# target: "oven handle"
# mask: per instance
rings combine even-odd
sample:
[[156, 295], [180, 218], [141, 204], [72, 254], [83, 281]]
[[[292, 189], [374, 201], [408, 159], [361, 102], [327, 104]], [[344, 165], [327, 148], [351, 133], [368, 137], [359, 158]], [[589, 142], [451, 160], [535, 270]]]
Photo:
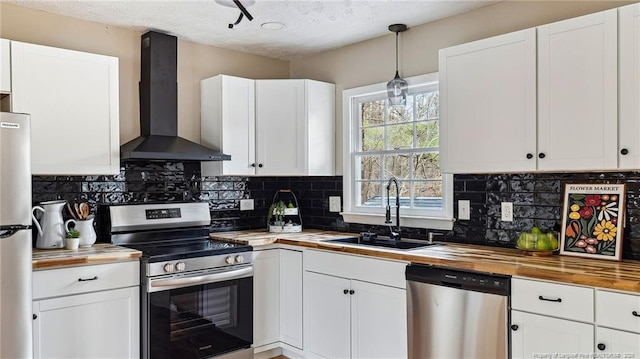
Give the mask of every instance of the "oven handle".
[[150, 282], [150, 287], [181, 287], [205, 284], [249, 277], [253, 275], [253, 267], [249, 266], [244, 268], [212, 274], [192, 277], [169, 279], [161, 279]]

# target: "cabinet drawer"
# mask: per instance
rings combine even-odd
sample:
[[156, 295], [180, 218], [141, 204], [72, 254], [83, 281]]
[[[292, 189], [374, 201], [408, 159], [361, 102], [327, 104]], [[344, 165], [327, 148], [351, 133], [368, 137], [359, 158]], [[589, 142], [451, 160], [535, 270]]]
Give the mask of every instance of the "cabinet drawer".
[[629, 331], [640, 333], [640, 296], [636, 295], [611, 292], [598, 290], [596, 293], [596, 321], [598, 325]]
[[33, 298], [36, 299], [68, 295], [126, 287], [137, 286], [141, 283], [139, 274], [140, 266], [139, 261], [131, 261], [129, 262], [117, 263], [72, 267], [57, 269], [34, 271], [33, 276]]
[[406, 288], [406, 282], [404, 274], [407, 263], [369, 258], [352, 255], [337, 254], [328, 252], [310, 250], [304, 253], [304, 262], [305, 270], [346, 278], [391, 286], [404, 289]]
[[512, 308], [533, 313], [588, 322], [593, 322], [594, 302], [594, 290], [590, 288], [579, 287], [570, 285], [559, 284], [514, 278], [512, 281]]

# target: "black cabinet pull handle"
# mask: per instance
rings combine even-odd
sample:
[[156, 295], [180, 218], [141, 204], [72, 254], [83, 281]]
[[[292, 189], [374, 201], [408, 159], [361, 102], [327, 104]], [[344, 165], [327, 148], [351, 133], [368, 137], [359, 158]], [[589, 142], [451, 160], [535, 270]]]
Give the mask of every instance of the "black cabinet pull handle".
[[352, 295], [356, 292], [354, 290], [350, 290], [349, 293], [351, 295]]
[[602, 351], [604, 351], [606, 349], [606, 345], [602, 343], [599, 343], [597, 346], [598, 349]]
[[261, 168], [263, 167], [263, 164], [259, 163], [261, 164], [258, 164], [258, 167]]
[[547, 156], [543, 153], [539, 153], [538, 156], [541, 160], [542, 159], [546, 157]]
[[529, 153], [527, 153], [526, 158], [528, 159], [532, 159], [533, 158], [533, 154]]
[[79, 282], [92, 281], [97, 280], [98, 278], [98, 276], [94, 276], [94, 277], [86, 279], [80, 278], [78, 280]]
[[560, 298], [553, 299], [542, 297], [544, 296], [539, 296], [538, 299], [543, 301], [558, 302], [558, 303], [562, 302], [562, 299]]
[[519, 327], [518, 325], [514, 324], [509, 327], [514, 331], [517, 331]]
[[628, 149], [624, 148], [622, 149], [621, 149], [620, 153], [623, 155], [627, 155], [629, 153]]
[[632, 315], [636, 317], [640, 317], [640, 315], [637, 311], [633, 311], [632, 314]]
[[35, 314], [33, 314], [33, 320], [37, 319], [39, 317]]
[[345, 295], [349, 293], [349, 290], [348, 289], [344, 289], [343, 292]]

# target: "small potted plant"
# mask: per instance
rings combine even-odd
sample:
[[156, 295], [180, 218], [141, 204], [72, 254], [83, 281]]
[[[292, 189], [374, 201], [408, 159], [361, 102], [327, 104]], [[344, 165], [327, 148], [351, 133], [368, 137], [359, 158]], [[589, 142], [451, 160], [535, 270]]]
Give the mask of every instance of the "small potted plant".
[[68, 249], [74, 250], [78, 249], [80, 240], [80, 233], [77, 229], [73, 228], [67, 232], [65, 243], [65, 248]]
[[[267, 218], [267, 225], [279, 226], [284, 227], [284, 220], [285, 210], [287, 207], [283, 200], [276, 203], [273, 203], [270, 207], [268, 211]], [[272, 224], [272, 219], [274, 220]]]

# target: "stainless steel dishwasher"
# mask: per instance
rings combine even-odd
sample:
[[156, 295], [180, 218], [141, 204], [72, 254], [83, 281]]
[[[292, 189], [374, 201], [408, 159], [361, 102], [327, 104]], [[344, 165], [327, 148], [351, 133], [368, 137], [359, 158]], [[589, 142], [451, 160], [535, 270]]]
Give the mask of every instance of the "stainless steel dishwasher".
[[450, 358], [489, 358], [493, 359], [508, 358], [509, 344], [508, 340], [510, 277], [477, 272], [455, 270], [439, 267], [416, 264], [410, 264], [406, 268], [407, 291], [408, 337], [408, 354], [409, 359]]

